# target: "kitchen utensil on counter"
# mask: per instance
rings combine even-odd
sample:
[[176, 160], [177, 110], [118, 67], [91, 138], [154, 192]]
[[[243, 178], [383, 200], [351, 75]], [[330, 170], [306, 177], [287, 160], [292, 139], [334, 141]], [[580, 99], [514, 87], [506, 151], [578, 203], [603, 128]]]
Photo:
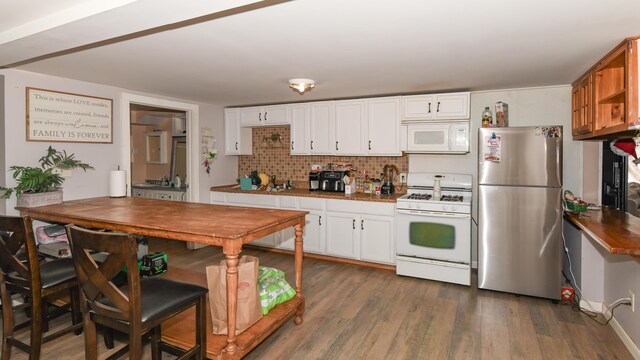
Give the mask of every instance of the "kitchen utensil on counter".
[[253, 172], [252, 170], [250, 177], [252, 180], [252, 185], [254, 185], [258, 188], [260, 187], [262, 183], [258, 173], [255, 169]]
[[312, 191], [316, 191], [320, 189], [320, 172], [310, 172], [309, 175], [309, 190]]
[[322, 191], [338, 192], [344, 192], [344, 186], [343, 177], [349, 173], [345, 171], [321, 171], [320, 174], [320, 182]]
[[383, 168], [383, 173], [381, 191], [381, 195], [391, 195], [395, 193], [395, 187], [393, 183], [395, 179], [399, 174], [399, 170], [397, 166], [392, 164], [386, 164]]

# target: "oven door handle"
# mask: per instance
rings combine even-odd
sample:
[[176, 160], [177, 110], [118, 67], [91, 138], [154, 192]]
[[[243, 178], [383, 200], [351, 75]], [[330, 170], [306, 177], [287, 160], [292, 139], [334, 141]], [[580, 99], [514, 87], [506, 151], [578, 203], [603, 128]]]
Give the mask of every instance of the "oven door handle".
[[426, 216], [444, 218], [453, 218], [468, 219], [471, 217], [470, 214], [448, 213], [435, 212], [427, 211], [403, 210], [397, 210], [397, 214], [404, 214], [422, 216]]

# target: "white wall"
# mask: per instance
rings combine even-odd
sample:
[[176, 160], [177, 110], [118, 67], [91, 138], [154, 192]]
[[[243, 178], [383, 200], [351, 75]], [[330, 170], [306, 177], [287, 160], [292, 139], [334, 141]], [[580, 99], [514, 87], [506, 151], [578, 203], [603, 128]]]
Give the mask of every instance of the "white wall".
[[[49, 144], [56, 149], [74, 153], [77, 158], [94, 166], [96, 170], [90, 170], [85, 173], [77, 169], [71, 178], [67, 179], [63, 185], [64, 199], [67, 200], [108, 195], [108, 175], [110, 170], [115, 170], [120, 164], [122, 148], [121, 130], [122, 124], [120, 105], [121, 93], [126, 92], [161, 98], [165, 97], [148, 94], [110, 86], [55, 77], [10, 69], [0, 71], [0, 76], [4, 76], [4, 95], [5, 107], [4, 112], [5, 120], [3, 128], [6, 135], [2, 137], [4, 146], [8, 150], [2, 157], [5, 171], [0, 182], [5, 181], [8, 186], [14, 186], [15, 182], [7, 171], [10, 165], [38, 166], [37, 160], [44, 155]], [[26, 142], [26, 87], [32, 87], [113, 99], [113, 144], [108, 144]], [[236, 159], [226, 159], [220, 151], [220, 157], [214, 165], [213, 170], [214, 174], [207, 176], [197, 158], [200, 177], [200, 202], [209, 202], [209, 186], [229, 183], [227, 174], [233, 174], [234, 178], [237, 171]], [[200, 127], [209, 127], [214, 129], [214, 134], [219, 141], [217, 148], [221, 150], [223, 145], [223, 112], [220, 106], [190, 102], [200, 106]], [[7, 214], [18, 214], [15, 210], [15, 198], [6, 201], [2, 209]], [[219, 177], [221, 182], [215, 183]]]
[[[563, 184], [565, 189], [570, 189], [579, 196], [582, 192], [582, 181], [579, 171], [579, 164], [581, 143], [571, 139], [571, 86], [566, 86], [548, 87], [472, 92], [470, 108], [471, 114], [470, 153], [463, 155], [441, 155], [409, 154], [409, 168], [411, 172], [444, 172], [472, 174], [474, 183], [473, 198], [477, 200], [477, 136], [478, 130], [481, 126], [481, 113], [487, 105], [494, 112], [495, 102], [502, 101], [509, 105], [509, 126], [527, 126], [562, 125], [564, 133], [563, 144]], [[477, 225], [473, 223], [472, 256], [473, 261], [477, 261]], [[477, 220], [477, 201], [473, 203], [473, 218]]]
[[[5, 135], [5, 112], [4, 89], [4, 76], [0, 75], [0, 139], [4, 139], [0, 144], [0, 169], [7, 169], [5, 161], [6, 153], [6, 141], [4, 141]], [[5, 200], [0, 199], [0, 215], [6, 215]], [[0, 186], [6, 186], [6, 181], [5, 176], [0, 176]]]

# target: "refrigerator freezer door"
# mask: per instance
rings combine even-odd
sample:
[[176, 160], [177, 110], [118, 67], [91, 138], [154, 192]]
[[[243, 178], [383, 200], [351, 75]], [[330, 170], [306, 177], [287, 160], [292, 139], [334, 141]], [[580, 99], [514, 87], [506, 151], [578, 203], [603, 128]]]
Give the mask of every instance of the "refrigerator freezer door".
[[[562, 187], [562, 127], [556, 126], [548, 127], [479, 128], [479, 158], [478, 179], [479, 184], [557, 187]], [[486, 146], [487, 141], [494, 133], [498, 139], [499, 147], [499, 160], [485, 160], [485, 153], [489, 158]], [[548, 129], [559, 129], [559, 137], [552, 137]]]
[[560, 299], [561, 283], [561, 259], [562, 227], [561, 188], [494, 186], [480, 185], [479, 190], [479, 236], [478, 283], [480, 288], [554, 299]]

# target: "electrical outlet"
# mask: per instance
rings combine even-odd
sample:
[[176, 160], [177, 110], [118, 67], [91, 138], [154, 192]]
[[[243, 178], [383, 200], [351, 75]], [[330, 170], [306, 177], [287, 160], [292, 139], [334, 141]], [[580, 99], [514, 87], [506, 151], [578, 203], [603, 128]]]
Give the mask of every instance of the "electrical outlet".
[[635, 312], [635, 294], [630, 290], [628, 291], [630, 296], [629, 296], [631, 300], [631, 311], [634, 312]]
[[402, 184], [406, 183], [407, 179], [407, 173], [403, 172], [402, 171], [399, 175], [400, 179], [400, 183]]

